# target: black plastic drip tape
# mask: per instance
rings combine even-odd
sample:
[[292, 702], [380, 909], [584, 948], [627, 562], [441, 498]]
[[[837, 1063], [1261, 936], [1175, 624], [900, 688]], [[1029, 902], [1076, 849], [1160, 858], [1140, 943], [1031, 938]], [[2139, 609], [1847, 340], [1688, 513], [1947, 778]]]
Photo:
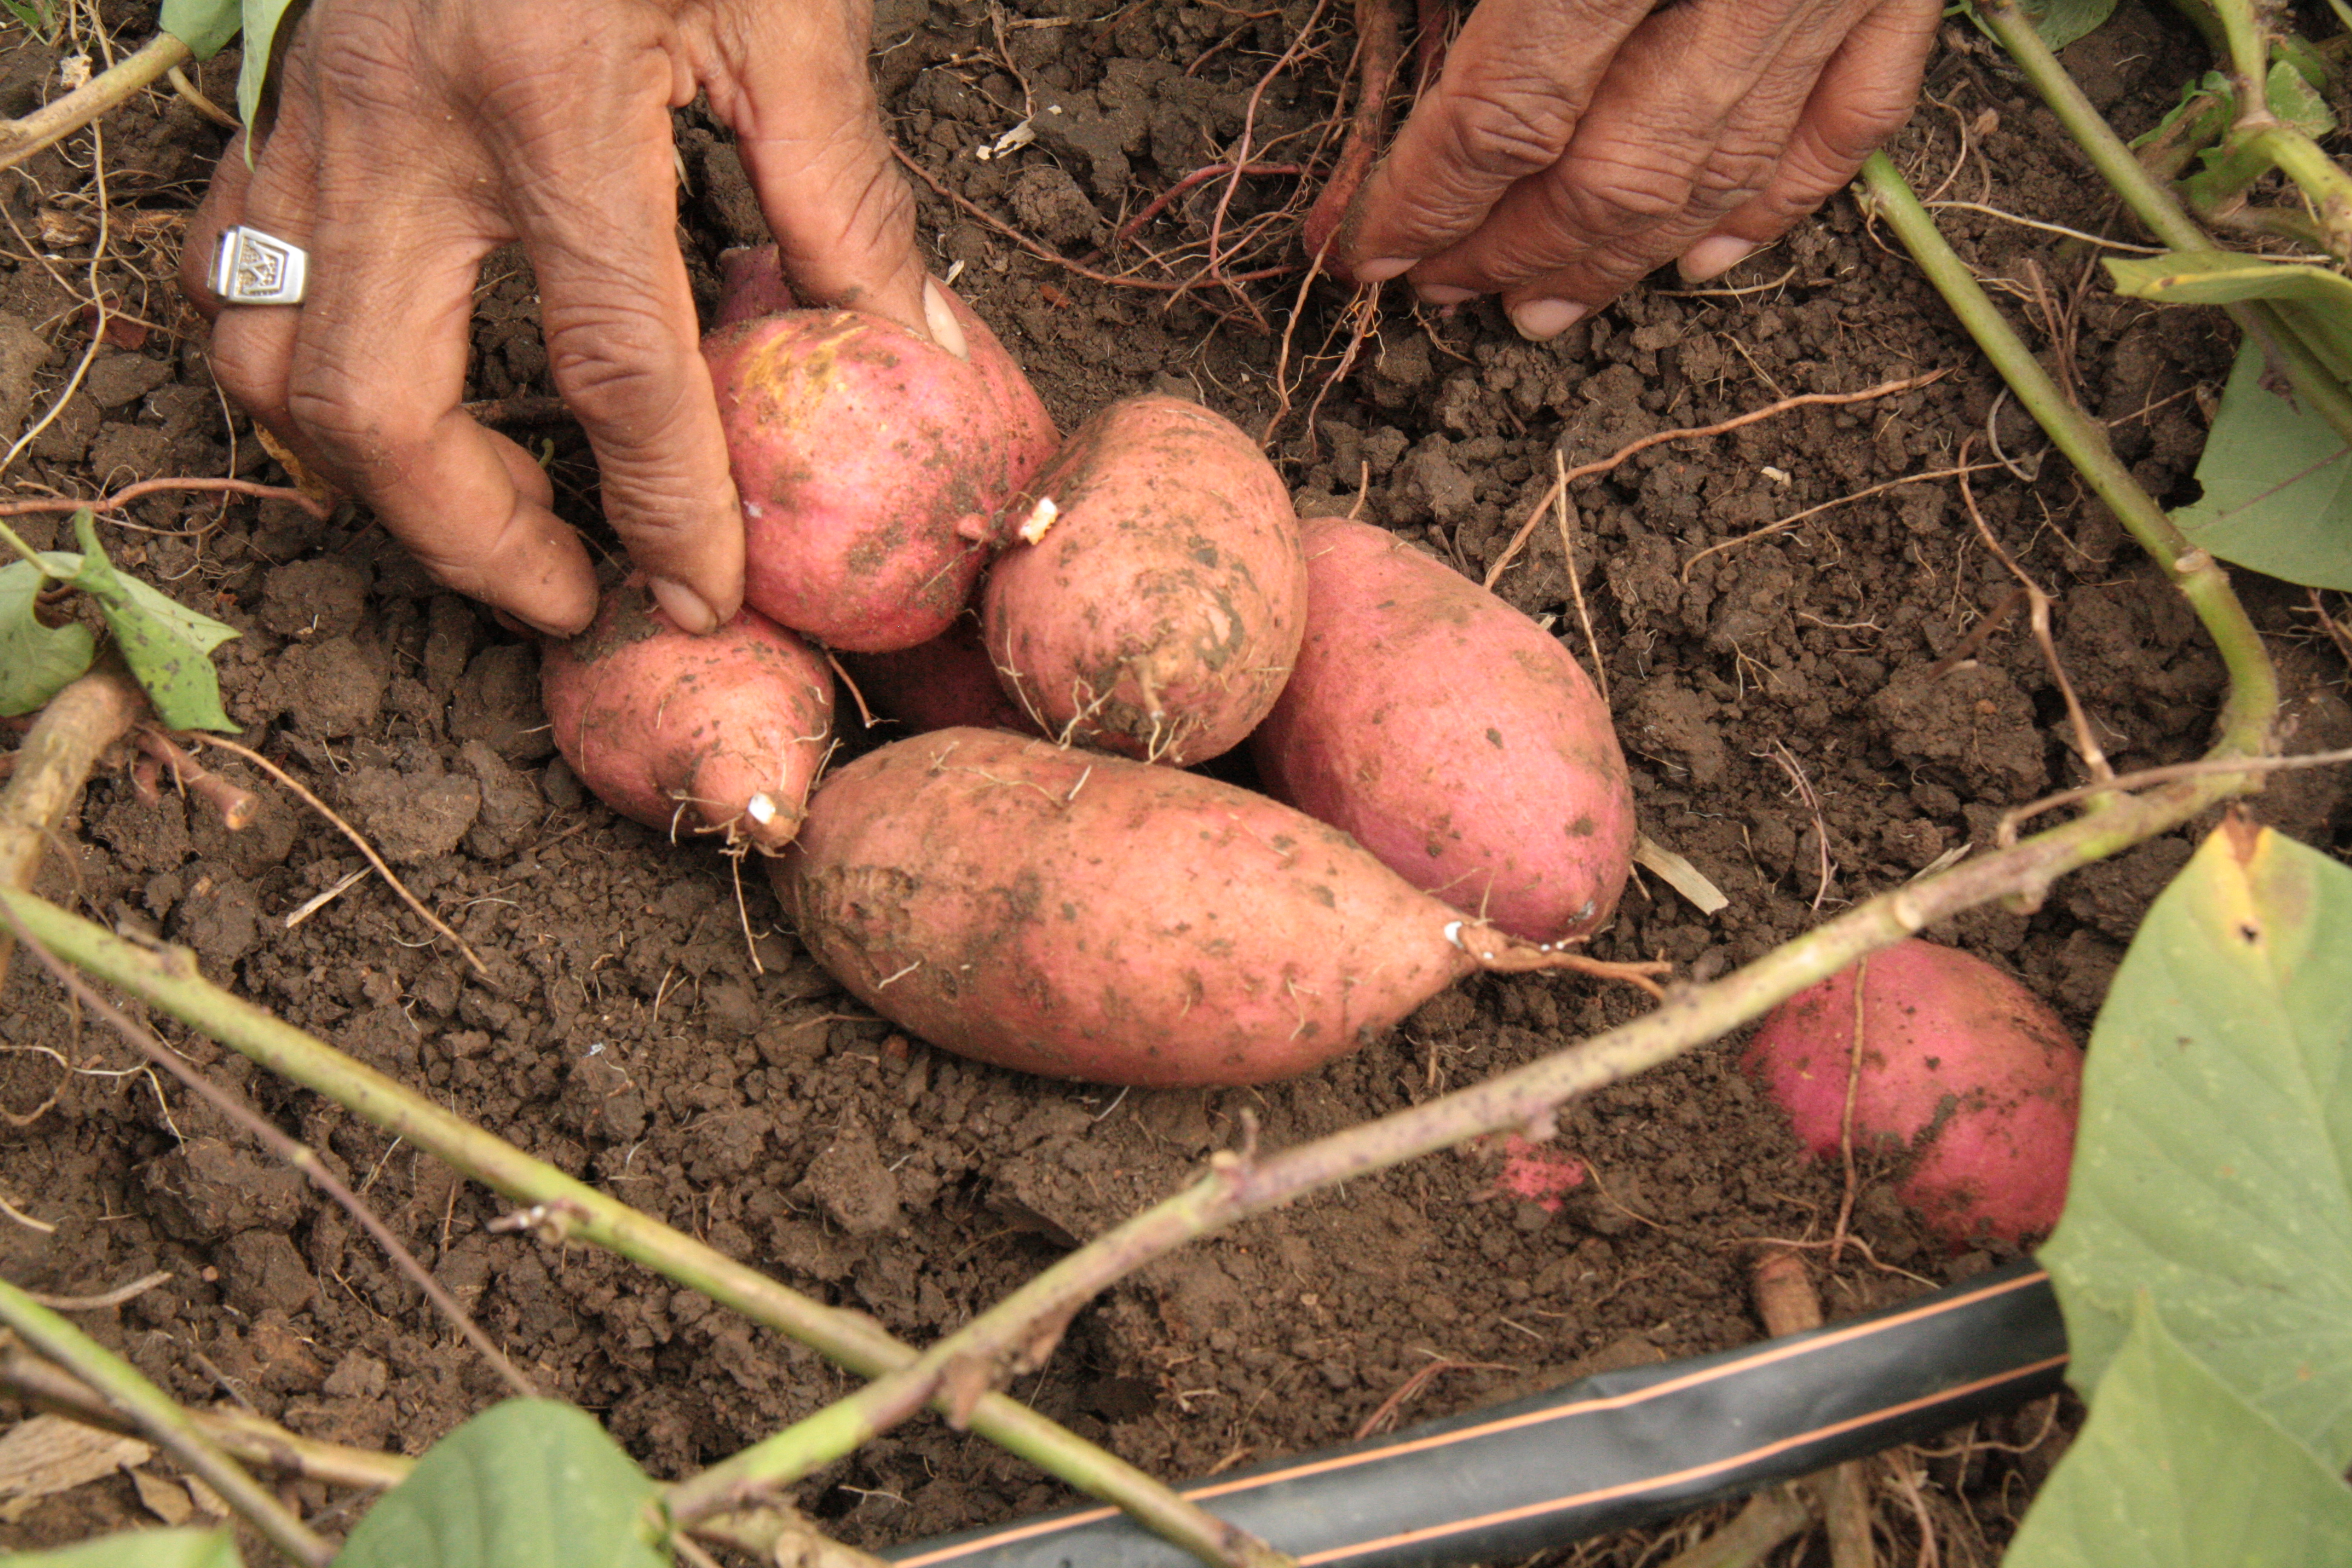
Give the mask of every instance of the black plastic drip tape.
[[[2026, 1259], [1886, 1310], [1727, 1352], [1592, 1376], [1547, 1394], [1416, 1426], [1387, 1439], [1330, 1450], [1182, 1488], [1182, 1495], [1308, 1564], [1383, 1568], [1512, 1559], [1601, 1532], [1633, 1528], [1931, 1434], [2059, 1389], [2068, 1354], [2062, 1320], [2046, 1272]], [[881, 1555], [908, 1568], [1192, 1568], [1196, 1560], [1108, 1508], [1095, 1508], [898, 1547]]]

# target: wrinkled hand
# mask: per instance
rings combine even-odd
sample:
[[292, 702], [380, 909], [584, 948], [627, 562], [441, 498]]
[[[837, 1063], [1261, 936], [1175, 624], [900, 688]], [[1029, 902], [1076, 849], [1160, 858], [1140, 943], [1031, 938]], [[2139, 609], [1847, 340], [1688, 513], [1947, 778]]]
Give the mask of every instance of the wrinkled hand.
[[1940, 0], [1679, 0], [1654, 11], [1650, 0], [1480, 0], [1451, 46], [1441, 75], [1366, 182], [1334, 248], [1338, 269], [1365, 282], [1403, 275], [1427, 301], [1448, 304], [1496, 291], [1524, 336], [1549, 339], [1666, 261], [1679, 258], [1687, 281], [1711, 279], [1780, 235], [1852, 178], [1865, 156], [1907, 118], [1940, 14]]
[[[741, 599], [742, 528], [677, 232], [671, 110], [701, 89], [730, 127], [793, 281], [812, 299], [869, 309], [921, 330], [923, 278], [912, 247], [912, 205], [877, 124], [866, 68], [869, 0], [314, 0], [285, 54], [278, 114], [250, 170], [234, 144], [190, 230], [181, 280], [214, 321], [211, 363], [224, 387], [323, 477], [362, 496], [437, 579], [553, 634], [579, 631], [594, 611], [594, 581], [582, 543], [551, 511], [549, 480], [519, 445], [472, 422], [460, 408], [478, 264], [495, 246], [520, 239], [535, 270], [553, 380], [595, 449], [607, 515], [675, 620], [705, 630], [731, 616]], [[300, 306], [222, 306], [203, 282], [219, 229], [242, 221], [310, 251], [309, 294]]]

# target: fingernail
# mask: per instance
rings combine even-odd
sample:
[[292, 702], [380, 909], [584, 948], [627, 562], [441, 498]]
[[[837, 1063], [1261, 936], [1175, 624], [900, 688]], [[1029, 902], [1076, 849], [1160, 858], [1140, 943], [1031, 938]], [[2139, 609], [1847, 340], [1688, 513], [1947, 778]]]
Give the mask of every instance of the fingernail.
[[1535, 342], [1549, 341], [1569, 329], [1589, 313], [1589, 307], [1580, 303], [1559, 300], [1538, 300], [1526, 302], [1510, 310], [1513, 325], [1523, 337]]
[[1399, 277], [1416, 264], [1416, 258], [1381, 258], [1358, 264], [1351, 271], [1359, 282], [1381, 282]]
[[934, 279], [927, 277], [924, 283], [923, 298], [926, 323], [935, 342], [960, 360], [969, 363], [971, 355], [962, 328], [955, 315], [943, 288]]
[[680, 628], [693, 635], [703, 635], [717, 630], [719, 623], [716, 614], [701, 597], [684, 584], [669, 579], [653, 577], [648, 580], [649, 591], [664, 613]]
[[574, 635], [574, 629], [558, 626], [494, 606], [491, 611], [494, 620], [508, 631], [519, 636], [535, 635], [556, 640], [565, 640]]
[[1759, 248], [1757, 244], [1736, 236], [1717, 235], [1702, 239], [1691, 247], [1677, 262], [1677, 271], [1685, 283], [1702, 283], [1712, 280], [1731, 269]]
[[1477, 297], [1475, 291], [1465, 288], [1438, 284], [1416, 285], [1415, 294], [1423, 303], [1438, 306], [1451, 306], [1465, 303]]

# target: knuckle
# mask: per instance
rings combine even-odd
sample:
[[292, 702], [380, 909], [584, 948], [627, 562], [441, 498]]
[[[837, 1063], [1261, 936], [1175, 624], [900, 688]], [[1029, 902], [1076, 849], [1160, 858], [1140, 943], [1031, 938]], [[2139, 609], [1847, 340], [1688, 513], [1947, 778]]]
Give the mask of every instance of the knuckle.
[[1462, 165], [1517, 179], [1536, 174], [1554, 164], [1567, 146], [1579, 118], [1580, 105], [1561, 93], [1556, 84], [1547, 81], [1478, 83], [1465, 88], [1451, 100], [1445, 124], [1454, 160]]
[[565, 401], [603, 444], [620, 453], [646, 449], [660, 443], [686, 412], [687, 363], [667, 327], [648, 310], [609, 305], [600, 309], [573, 309], [549, 321], [547, 334], [551, 371]]
[[1603, 240], [1644, 229], [1685, 211], [1691, 205], [1696, 182], [1693, 170], [1663, 161], [1616, 154], [1581, 155], [1563, 165], [1562, 177], [1551, 186], [1560, 226]]

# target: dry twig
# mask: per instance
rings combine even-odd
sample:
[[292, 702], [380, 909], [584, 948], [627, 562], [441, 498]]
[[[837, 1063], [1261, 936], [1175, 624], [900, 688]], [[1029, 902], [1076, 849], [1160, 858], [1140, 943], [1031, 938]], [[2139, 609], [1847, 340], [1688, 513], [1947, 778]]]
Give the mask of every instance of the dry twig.
[[1855, 404], [1924, 387], [1949, 374], [1944, 369], [1916, 376], [1886, 382], [1850, 394], [1808, 394], [1784, 398], [1763, 407], [1707, 426], [1661, 431], [1633, 441], [1607, 458], [1562, 473], [1546, 491], [1488, 570], [1483, 584], [1491, 591], [1552, 507], [1554, 489], [1611, 471], [1643, 449], [1670, 441], [1700, 438], [1723, 434], [1802, 406]]
[[476, 952], [445, 922], [424, 905], [389, 867], [369, 841], [312, 792], [259, 752], [224, 737], [191, 731], [182, 737], [233, 752], [265, 771], [345, 836], [409, 907], [435, 931], [456, 945], [478, 974], [487, 975], [488, 968]]

